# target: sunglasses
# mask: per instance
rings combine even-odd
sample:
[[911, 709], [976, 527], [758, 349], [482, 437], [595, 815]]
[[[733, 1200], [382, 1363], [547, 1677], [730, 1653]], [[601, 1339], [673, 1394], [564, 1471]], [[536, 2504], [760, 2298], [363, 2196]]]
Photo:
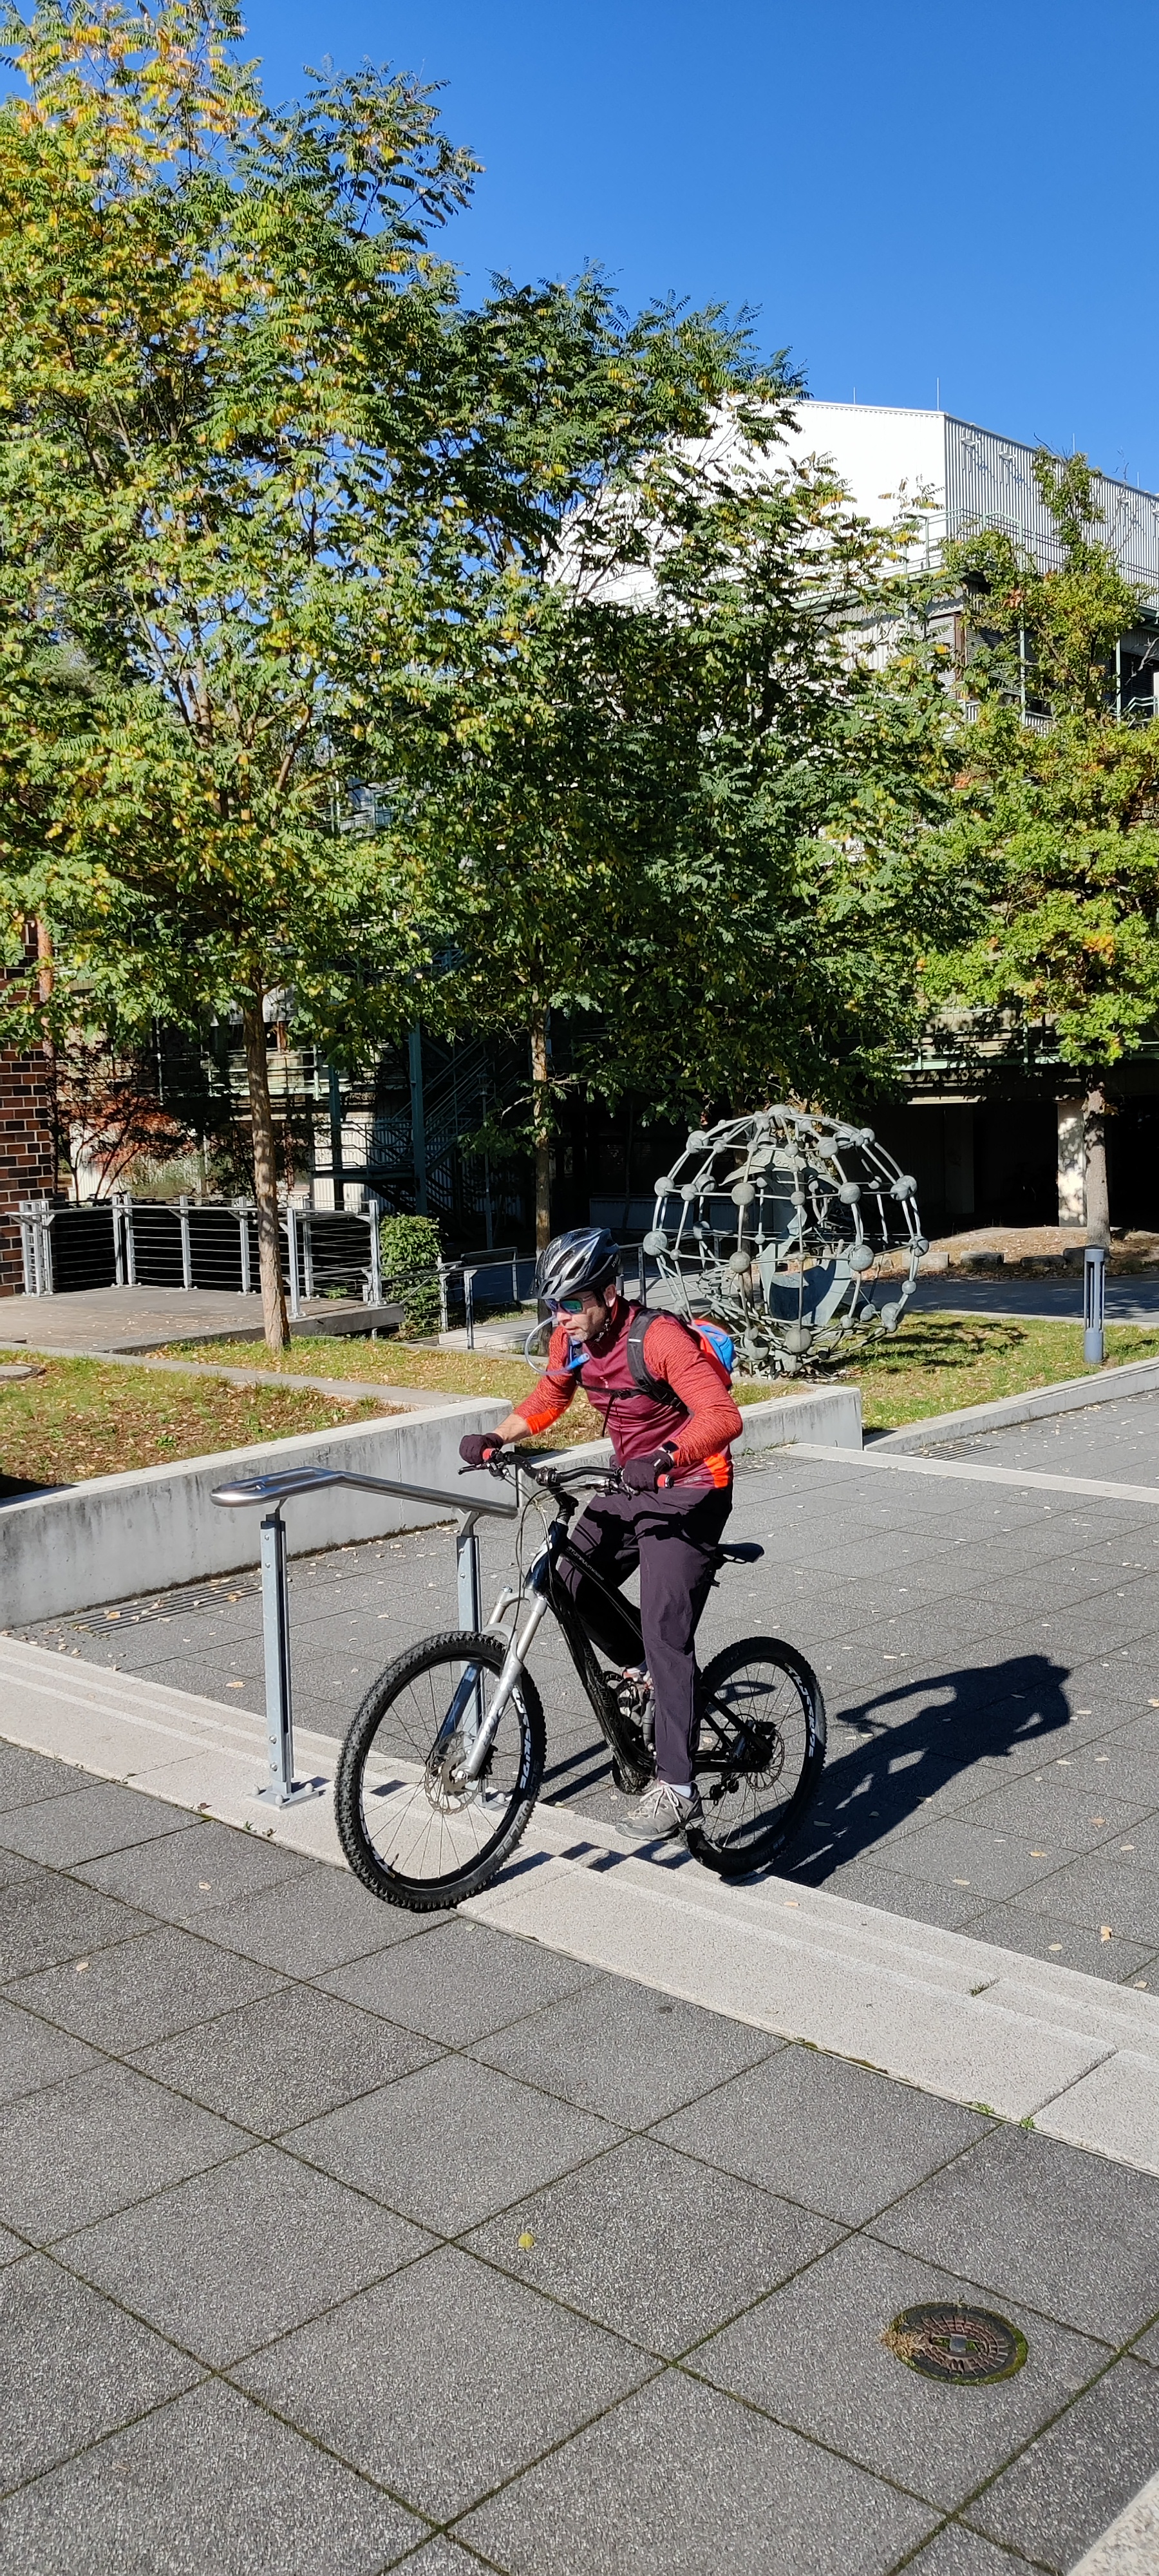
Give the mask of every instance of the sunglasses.
[[577, 1315], [583, 1312], [583, 1296], [574, 1296], [566, 1298], [547, 1300], [552, 1313], [556, 1315]]

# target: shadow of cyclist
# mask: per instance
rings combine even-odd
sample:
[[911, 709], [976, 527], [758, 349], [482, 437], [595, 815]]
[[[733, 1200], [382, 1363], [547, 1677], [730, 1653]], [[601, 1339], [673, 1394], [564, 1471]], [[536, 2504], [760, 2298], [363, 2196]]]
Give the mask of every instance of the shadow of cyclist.
[[[983, 1761], [996, 1762], [1068, 1726], [1070, 1712], [1063, 1688], [1070, 1670], [1041, 1655], [1026, 1655], [984, 1669], [966, 1668], [903, 1682], [840, 1713], [835, 1725], [841, 1733], [855, 1732], [859, 1740], [827, 1764], [818, 1800], [778, 1872], [818, 1886], [845, 1863], [864, 1855], [889, 1833], [922, 1811], [941, 1789]], [[881, 1714], [914, 1699], [924, 1703], [911, 1715], [898, 1720]], [[999, 1784], [994, 1774], [978, 1770], [977, 1794]]]

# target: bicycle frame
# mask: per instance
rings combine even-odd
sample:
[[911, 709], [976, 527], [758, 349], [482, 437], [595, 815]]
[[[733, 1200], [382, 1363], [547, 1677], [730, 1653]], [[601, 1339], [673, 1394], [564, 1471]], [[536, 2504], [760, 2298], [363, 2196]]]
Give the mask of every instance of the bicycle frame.
[[[549, 1608], [556, 1619], [581, 1683], [602, 1732], [613, 1753], [631, 1769], [638, 1761], [638, 1750], [630, 1740], [618, 1704], [607, 1689], [592, 1638], [569, 1590], [557, 1578], [559, 1558], [567, 1553], [568, 1530], [578, 1508], [578, 1497], [561, 1494], [546, 1475], [541, 1481], [556, 1501], [557, 1511], [521, 1588], [505, 1587], [500, 1594], [487, 1629], [499, 1630], [508, 1610], [530, 1596], [528, 1615], [513, 1631], [491, 1704], [479, 1725], [463, 1768], [464, 1779], [477, 1780], [483, 1771], [501, 1719], [527, 1659], [534, 1638]], [[643, 1643], [638, 1610], [585, 1564], [585, 1579], [595, 1585], [623, 1621], [643, 1660]], [[465, 1678], [463, 1710], [457, 1694], [441, 1733], [450, 1737], [465, 1711], [474, 1682]]]

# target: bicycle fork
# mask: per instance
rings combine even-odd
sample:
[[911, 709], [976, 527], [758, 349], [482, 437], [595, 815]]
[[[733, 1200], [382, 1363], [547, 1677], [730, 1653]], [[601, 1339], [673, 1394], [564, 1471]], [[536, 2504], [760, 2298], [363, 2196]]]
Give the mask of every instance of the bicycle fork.
[[[521, 1630], [514, 1632], [497, 1682], [494, 1696], [461, 1769], [461, 1778], [470, 1782], [477, 1781], [486, 1765], [501, 1719], [516, 1687], [535, 1635], [548, 1607], [546, 1591], [536, 1589]], [[468, 1673], [460, 1685], [447, 1720], [448, 1727], [457, 1726], [476, 1685], [476, 1677]]]

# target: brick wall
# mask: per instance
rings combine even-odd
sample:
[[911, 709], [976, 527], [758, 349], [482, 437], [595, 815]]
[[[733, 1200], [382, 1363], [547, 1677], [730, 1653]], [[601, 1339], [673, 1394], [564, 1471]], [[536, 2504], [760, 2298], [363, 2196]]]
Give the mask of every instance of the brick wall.
[[48, 1068], [45, 1057], [39, 1052], [26, 1056], [0, 1052], [0, 1296], [18, 1293], [23, 1290], [23, 1269], [17, 1207], [21, 1198], [53, 1194], [56, 1184]]

